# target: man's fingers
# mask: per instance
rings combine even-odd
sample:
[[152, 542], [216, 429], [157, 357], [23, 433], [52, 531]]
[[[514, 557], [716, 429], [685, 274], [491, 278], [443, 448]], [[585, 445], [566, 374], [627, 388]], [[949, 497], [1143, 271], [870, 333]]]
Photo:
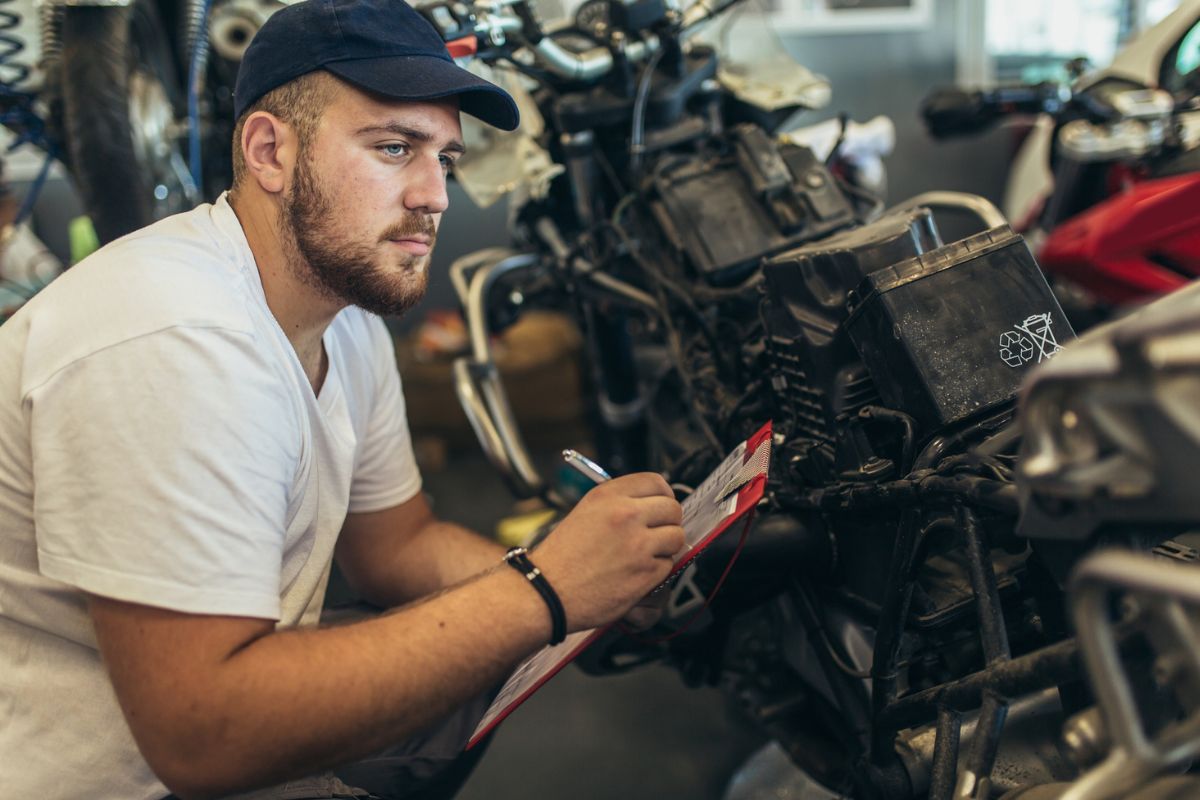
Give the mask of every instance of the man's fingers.
[[665, 479], [657, 473], [643, 472], [622, 476], [602, 485], [618, 491], [630, 497], [641, 497], [662, 496], [674, 499], [674, 493]]
[[635, 632], [642, 632], [654, 626], [663, 617], [664, 609], [660, 606], [649, 606], [637, 605], [626, 614], [622, 621], [630, 629]]
[[680, 551], [684, 546], [686, 542], [684, 530], [680, 525], [664, 525], [655, 528], [650, 531], [653, 543], [653, 555], [658, 558], [670, 558]]
[[637, 507], [645, 524], [650, 527], [666, 525], [680, 525], [682, 521], [682, 510], [680, 504], [671, 498], [656, 496], [638, 499]]

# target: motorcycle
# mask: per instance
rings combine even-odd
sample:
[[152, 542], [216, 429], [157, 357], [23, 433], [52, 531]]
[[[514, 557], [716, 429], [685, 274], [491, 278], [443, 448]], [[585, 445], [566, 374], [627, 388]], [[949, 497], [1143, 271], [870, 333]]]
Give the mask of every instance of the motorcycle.
[[1193, 214], [1200, 206], [1200, 113], [1197, 101], [1200, 30], [1200, 4], [1192, 0], [1130, 42], [1107, 68], [1084, 74], [1081, 64], [1070, 89], [1050, 82], [985, 90], [936, 89], [922, 104], [922, 115], [931, 134], [939, 139], [970, 134], [1016, 116], [1038, 115], [1014, 160], [1006, 193], [1004, 212], [1035, 245], [1040, 266], [1057, 280], [1059, 289], [1081, 297], [1081, 310], [1099, 304], [1102, 316], [1172, 291], [1200, 275], [1200, 225]]
[[[57, 156], [67, 164], [100, 243], [107, 242], [164, 217], [213, 198], [229, 184], [231, 174], [232, 92], [240, 59], [256, 31], [270, 14], [287, 4], [284, 0], [48, 0], [38, 7], [40, 37], [36, 44], [36, 64], [26, 65], [40, 73], [36, 104]], [[11, 54], [14, 59], [26, 43], [17, 42]]]
[[[730, 449], [770, 417], [774, 424], [771, 477], [751, 531], [715, 541], [672, 588], [665, 622], [649, 636], [608, 635], [583, 654], [584, 669], [604, 673], [665, 660], [689, 683], [721, 685], [791, 763], [798, 796], [867, 798], [1116, 797], [1140, 780], [1154, 798], [1197, 789], [1194, 779], [1151, 779], [1192, 752], [1192, 730], [1171, 727], [1192, 705], [1187, 692], [1196, 648], [1172, 601], [1151, 598], [1142, 617], [1112, 619], [1109, 596], [1122, 588], [1139, 597], [1163, 588], [1145, 577], [1084, 558], [1099, 545], [1156, 553], [1157, 559], [1191, 561], [1196, 551], [1171, 539], [1196, 519], [1191, 508], [1156, 504], [1152, 472], [1132, 495], [1121, 482], [1063, 498], [1060, 465], [1030, 443], [1073, 442], [1074, 430], [1113, 419], [1085, 403], [1070, 417], [1043, 409], [1081, 375], [1074, 359], [1016, 416], [1018, 392], [1027, 375], [1071, 352], [1072, 330], [1027, 246], [989, 202], [971, 195], [931, 192], [887, 210], [862, 178], [838, 163], [838, 143], [822, 158], [781, 129], [794, 112], [827, 100], [827, 85], [807, 70], [783, 62], [761, 18], [732, 10], [736, 3], [588, 2], [563, 24], [543, 25], [529, 4], [437, 3], [423, 8], [456, 54], [511, 90], [522, 109], [523, 127], [511, 136], [466, 125], [468, 150], [455, 175], [469, 194], [486, 203], [507, 192], [514, 246], [471, 253], [450, 268], [469, 325], [470, 353], [453, 364], [458, 396], [485, 452], [515, 493], [565, 510], [572, 500], [538, 473], [520, 435], [491, 354], [491, 335], [533, 306], [566, 309], [583, 328], [598, 458], [614, 473], [653, 468], [686, 495]], [[725, 57], [730, 22], [757, 23], [753, 67]], [[975, 214], [982, 231], [944, 243], [935, 215], [944, 209]], [[1088, 632], [1073, 632], [1065, 588], [1074, 572], [1080, 582]], [[1101, 456], [1124, 444], [1143, 460], [1156, 446], [1109, 428]], [[1064, 464], [1087, 478], [1093, 458], [1085, 447]], [[1158, 613], [1173, 620], [1160, 638], [1139, 634]], [[1103, 510], [1086, 526], [1072, 512], [1082, 505]], [[1150, 664], [1184, 664], [1154, 683]], [[1136, 496], [1140, 513], [1118, 514], [1114, 507]], [[1140, 739], [1129, 727], [1131, 706], [1143, 715]], [[1082, 660], [1100, 680], [1089, 691]], [[1132, 339], [1113, 331], [1118, 349]], [[1121, 476], [1121, 461], [1102, 474]]]

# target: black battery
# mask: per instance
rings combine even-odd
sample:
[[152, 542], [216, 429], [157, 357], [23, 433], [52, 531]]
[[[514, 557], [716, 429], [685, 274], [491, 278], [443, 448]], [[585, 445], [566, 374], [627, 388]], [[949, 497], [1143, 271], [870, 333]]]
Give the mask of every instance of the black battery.
[[871, 273], [847, 300], [852, 310], [846, 324], [851, 339], [874, 379], [884, 404], [912, 415], [924, 431], [938, 430], [996, 408], [1014, 398], [1027, 372], [1051, 358], [1075, 335], [1024, 240], [1007, 226], [1000, 226]]

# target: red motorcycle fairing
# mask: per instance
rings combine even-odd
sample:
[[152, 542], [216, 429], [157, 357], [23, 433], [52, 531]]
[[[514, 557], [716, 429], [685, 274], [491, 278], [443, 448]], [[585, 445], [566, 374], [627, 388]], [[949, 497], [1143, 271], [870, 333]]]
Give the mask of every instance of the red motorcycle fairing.
[[1054, 229], [1043, 244], [1037, 259], [1045, 272], [1070, 279], [1104, 302], [1120, 305], [1146, 300], [1169, 292], [1200, 276], [1200, 172], [1135, 183], [1129, 190], [1101, 203]]

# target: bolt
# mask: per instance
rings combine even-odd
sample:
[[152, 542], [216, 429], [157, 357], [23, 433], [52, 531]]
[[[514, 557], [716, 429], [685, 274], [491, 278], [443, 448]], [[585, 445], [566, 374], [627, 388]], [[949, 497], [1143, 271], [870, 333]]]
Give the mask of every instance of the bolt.
[[1109, 749], [1107, 730], [1098, 708], [1092, 707], [1069, 718], [1063, 726], [1063, 742], [1070, 758], [1080, 768], [1086, 767], [1100, 760]]

